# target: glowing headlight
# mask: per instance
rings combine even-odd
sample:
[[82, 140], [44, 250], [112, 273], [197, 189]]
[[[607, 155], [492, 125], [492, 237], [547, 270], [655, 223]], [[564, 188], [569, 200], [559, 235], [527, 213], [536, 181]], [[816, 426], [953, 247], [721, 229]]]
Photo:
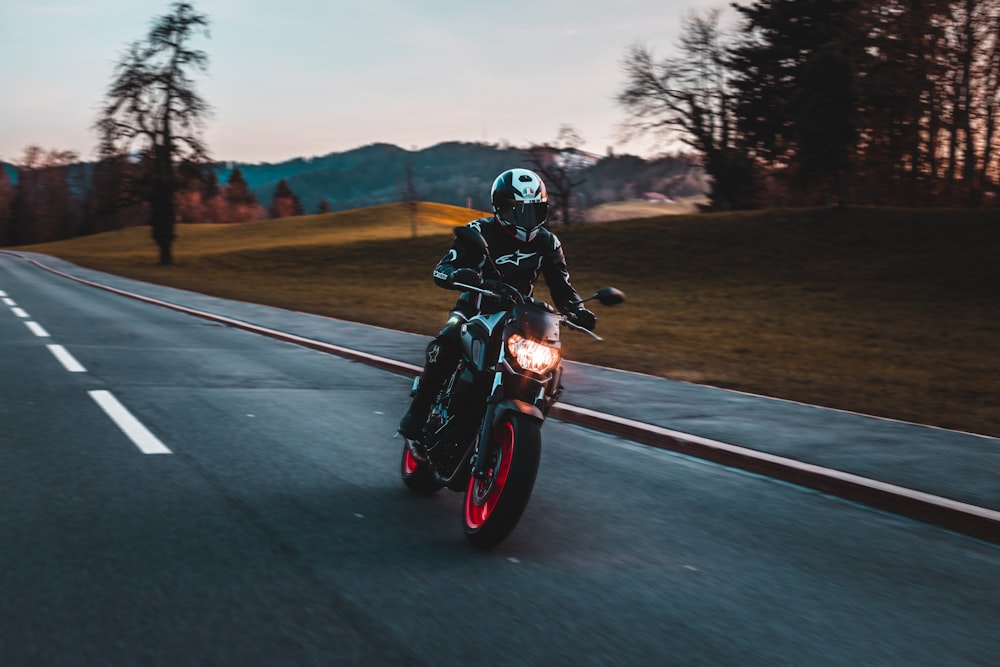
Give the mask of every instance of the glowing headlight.
[[557, 366], [560, 360], [560, 353], [558, 349], [534, 341], [513, 333], [507, 341], [508, 349], [519, 367], [524, 370], [540, 374], [547, 373]]

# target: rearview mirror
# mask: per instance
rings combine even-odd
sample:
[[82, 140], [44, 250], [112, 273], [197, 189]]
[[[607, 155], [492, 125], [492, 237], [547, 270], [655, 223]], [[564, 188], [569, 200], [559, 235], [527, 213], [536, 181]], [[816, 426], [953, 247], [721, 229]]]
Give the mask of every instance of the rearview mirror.
[[607, 287], [599, 290], [595, 295], [596, 297], [602, 305], [609, 306], [616, 305], [624, 302], [626, 299], [625, 293], [617, 288], [611, 287]]

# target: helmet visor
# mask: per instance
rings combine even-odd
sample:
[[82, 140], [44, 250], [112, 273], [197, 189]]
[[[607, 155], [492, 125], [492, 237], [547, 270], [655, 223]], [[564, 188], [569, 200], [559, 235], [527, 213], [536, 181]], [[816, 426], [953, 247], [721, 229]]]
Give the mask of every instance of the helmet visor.
[[503, 215], [504, 220], [512, 224], [525, 230], [531, 230], [543, 224], [547, 218], [548, 206], [547, 202], [514, 202], [510, 210]]

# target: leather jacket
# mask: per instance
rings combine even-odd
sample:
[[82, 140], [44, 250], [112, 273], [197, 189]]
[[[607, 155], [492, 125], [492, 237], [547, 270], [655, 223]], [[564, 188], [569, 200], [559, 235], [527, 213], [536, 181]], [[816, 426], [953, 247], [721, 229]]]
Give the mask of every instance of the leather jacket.
[[[555, 234], [543, 227], [532, 241], [522, 242], [509, 233], [495, 217], [472, 220], [466, 226], [477, 230], [487, 242], [490, 254], [502, 276], [503, 281], [516, 288], [525, 296], [531, 296], [539, 273], [543, 275], [556, 306], [562, 312], [573, 311], [579, 303], [580, 297], [572, 286], [561, 244]], [[453, 289], [450, 279], [455, 271], [462, 268], [470, 268], [476, 271], [485, 279], [496, 279], [480, 250], [472, 247], [456, 237], [451, 248], [438, 263], [433, 274], [436, 284], [447, 289]], [[479, 293], [463, 292], [454, 309], [467, 317], [471, 317], [487, 307]]]

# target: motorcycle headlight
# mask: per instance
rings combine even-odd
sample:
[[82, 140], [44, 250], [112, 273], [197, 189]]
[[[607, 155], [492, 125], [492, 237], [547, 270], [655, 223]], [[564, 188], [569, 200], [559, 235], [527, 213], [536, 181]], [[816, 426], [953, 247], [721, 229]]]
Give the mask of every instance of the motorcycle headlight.
[[560, 353], [558, 349], [526, 338], [518, 334], [513, 334], [508, 339], [507, 346], [514, 360], [521, 369], [539, 374], [547, 373], [556, 367], [560, 361]]

